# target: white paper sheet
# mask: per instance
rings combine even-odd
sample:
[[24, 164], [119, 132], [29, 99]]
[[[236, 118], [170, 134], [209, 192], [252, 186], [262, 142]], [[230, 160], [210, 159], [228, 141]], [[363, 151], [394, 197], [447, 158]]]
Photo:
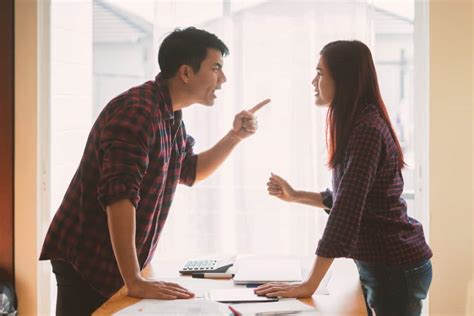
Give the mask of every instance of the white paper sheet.
[[277, 302], [265, 303], [251, 303], [235, 304], [231, 304], [232, 307], [243, 315], [254, 315], [258, 313], [269, 313], [271, 312], [286, 314], [313, 310], [314, 308], [295, 299], [281, 299]]
[[164, 301], [166, 300], [154, 300], [144, 299], [112, 315], [121, 316], [161, 315], [172, 316], [182, 316], [186, 315], [201, 316], [227, 316], [231, 314], [227, 305], [202, 299], [178, 300]]
[[235, 288], [235, 286], [231, 280], [215, 280], [211, 279], [189, 278], [182, 278], [176, 279], [168, 278], [170, 279], [161, 278], [158, 280], [169, 282], [176, 283], [182, 286], [190, 291], [194, 293], [196, 298], [202, 298], [205, 296], [205, 292], [216, 289], [222, 289]]

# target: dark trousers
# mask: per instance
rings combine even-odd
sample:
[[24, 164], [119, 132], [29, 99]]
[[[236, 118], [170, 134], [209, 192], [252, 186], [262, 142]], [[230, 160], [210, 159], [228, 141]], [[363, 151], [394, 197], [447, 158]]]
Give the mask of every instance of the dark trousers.
[[422, 300], [426, 298], [432, 279], [432, 268], [430, 260], [424, 261], [418, 264], [402, 266], [392, 266], [372, 264], [356, 260], [355, 262], [359, 271], [360, 278], [367, 306], [369, 316], [373, 315], [372, 310], [378, 316], [416, 316], [421, 315], [422, 307]]
[[79, 274], [75, 271], [71, 265], [62, 261], [51, 260], [52, 268], [57, 280], [57, 292], [56, 315], [60, 316], [65, 315], [79, 316], [90, 315], [108, 299], [101, 295], [91, 287], [88, 283], [83, 280]]

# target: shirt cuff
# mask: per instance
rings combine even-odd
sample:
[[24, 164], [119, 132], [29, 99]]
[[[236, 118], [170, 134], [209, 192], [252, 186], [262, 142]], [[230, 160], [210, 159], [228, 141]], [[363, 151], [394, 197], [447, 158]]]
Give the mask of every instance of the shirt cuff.
[[139, 189], [137, 186], [117, 179], [109, 182], [99, 188], [98, 197], [99, 202], [104, 210], [105, 211], [108, 206], [118, 201], [124, 199], [128, 199], [137, 209], [140, 198], [139, 193]]
[[190, 158], [186, 157], [184, 161], [183, 162], [183, 166], [181, 170], [180, 178], [179, 179], [179, 183], [184, 185], [191, 186], [194, 184], [196, 177], [196, 172], [198, 155], [192, 155]]
[[350, 258], [350, 252], [345, 245], [336, 244], [325, 241], [327, 240], [321, 239], [318, 244], [318, 246], [315, 253], [316, 255], [328, 258], [339, 258], [341, 257]]
[[322, 202], [324, 205], [325, 206], [324, 211], [328, 214], [329, 214], [333, 204], [333, 194], [331, 190], [327, 189], [325, 191], [321, 192], [320, 193], [322, 197]]

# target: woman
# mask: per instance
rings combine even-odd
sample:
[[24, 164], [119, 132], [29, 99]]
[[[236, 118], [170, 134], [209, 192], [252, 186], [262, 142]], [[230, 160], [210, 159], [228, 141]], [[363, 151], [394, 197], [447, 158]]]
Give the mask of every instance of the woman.
[[328, 106], [326, 134], [328, 147], [328, 164], [333, 173], [333, 193], [329, 190], [320, 193], [296, 191], [282, 177], [272, 174], [268, 184], [268, 193], [285, 201], [307, 204], [325, 209], [329, 215], [325, 230], [316, 250], [316, 258], [307, 280], [301, 284], [269, 283], [256, 288], [255, 292], [260, 295], [303, 298], [312, 296], [334, 259], [338, 257], [352, 258], [357, 265], [367, 305], [369, 316], [373, 309], [377, 315], [421, 315], [422, 301], [426, 296], [431, 282], [432, 272], [430, 260], [432, 253], [425, 241], [421, 224], [407, 215], [406, 203], [401, 197], [403, 190], [403, 180], [401, 170], [405, 165], [401, 148], [391, 124], [380, 93], [374, 64], [370, 51], [366, 45], [358, 41], [338, 41], [327, 44], [321, 51], [317, 69], [317, 74], [312, 83], [315, 88], [316, 106]]

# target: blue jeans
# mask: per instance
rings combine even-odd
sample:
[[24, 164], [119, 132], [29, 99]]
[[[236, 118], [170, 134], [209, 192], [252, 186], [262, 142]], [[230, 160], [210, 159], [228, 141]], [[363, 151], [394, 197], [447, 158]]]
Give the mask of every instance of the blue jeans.
[[410, 316], [421, 315], [422, 305], [422, 300], [426, 298], [432, 279], [432, 270], [431, 261], [427, 260], [416, 264], [400, 266], [391, 266], [379, 264], [372, 264], [365, 262], [355, 260], [358, 269], [363, 290], [366, 301], [369, 316], [373, 316], [372, 309], [377, 316]]

